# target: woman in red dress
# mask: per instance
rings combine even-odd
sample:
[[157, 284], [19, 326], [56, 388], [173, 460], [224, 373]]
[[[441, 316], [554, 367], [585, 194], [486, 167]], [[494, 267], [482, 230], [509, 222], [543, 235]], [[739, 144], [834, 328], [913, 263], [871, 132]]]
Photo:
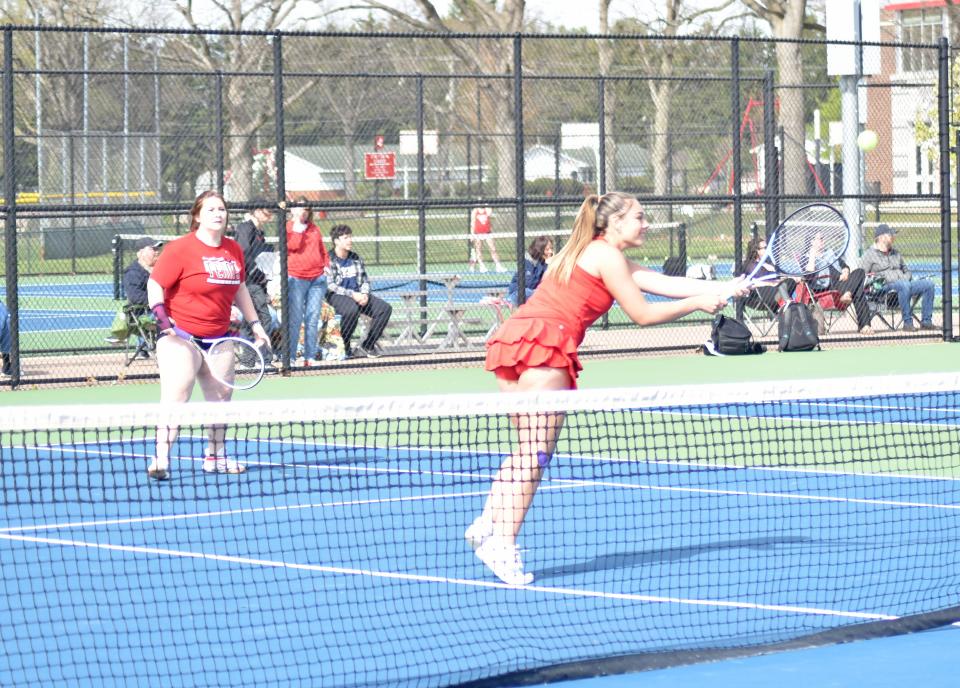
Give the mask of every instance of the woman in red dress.
[[[575, 389], [581, 365], [576, 354], [587, 328], [616, 302], [633, 321], [642, 325], [665, 323], [697, 311], [714, 314], [725, 306], [730, 296], [746, 294], [744, 278], [724, 283], [667, 276], [638, 265], [624, 256], [624, 249], [642, 244], [648, 226], [643, 209], [635, 197], [615, 191], [600, 196], [590, 195], [580, 207], [570, 239], [554, 257], [537, 291], [489, 338], [485, 368], [495, 373], [501, 392], [565, 390]], [[543, 473], [554, 452], [564, 418], [562, 412], [514, 416], [519, 438], [519, 448], [504, 461], [493, 483], [482, 514], [469, 527], [464, 535], [479, 557], [503, 582], [516, 585], [530, 584], [534, 576], [524, 571], [516, 540]], [[651, 303], [644, 298], [644, 291], [670, 297], [671, 301]]]
[[[233, 353], [226, 352], [210, 361], [198, 349], [197, 339], [222, 337], [229, 331], [231, 306], [235, 303], [251, 327], [258, 345], [268, 347], [269, 339], [259, 320], [245, 283], [243, 250], [237, 242], [224, 236], [227, 223], [227, 210], [223, 197], [215, 191], [205, 191], [198, 196], [191, 209], [192, 232], [167, 244], [147, 283], [148, 300], [159, 330], [156, 352], [160, 379], [161, 401], [167, 403], [185, 403], [189, 399], [197, 382], [207, 401], [229, 401], [233, 389], [222, 384], [211, 373], [209, 366], [216, 366], [221, 379], [231, 375], [235, 364]], [[224, 427], [208, 427], [208, 446], [202, 469], [208, 473], [243, 473], [246, 466], [226, 457], [224, 450]], [[157, 428], [156, 456], [148, 468], [148, 476], [158, 480], [169, 478], [169, 452], [180, 428], [171, 426]]]
[[486, 243], [497, 272], [502, 273], [507, 272], [506, 268], [501, 264], [491, 232], [492, 228], [492, 208], [485, 206], [474, 208], [471, 212], [471, 219], [472, 247], [468, 269], [471, 273], [478, 268], [481, 273], [487, 272], [483, 260], [483, 244]]

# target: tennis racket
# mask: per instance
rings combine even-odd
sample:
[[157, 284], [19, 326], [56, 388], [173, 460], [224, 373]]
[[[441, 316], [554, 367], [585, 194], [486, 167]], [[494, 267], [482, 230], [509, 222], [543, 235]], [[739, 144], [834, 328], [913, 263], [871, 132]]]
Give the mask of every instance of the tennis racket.
[[778, 278], [778, 274], [756, 278], [756, 274], [764, 264], [770, 264], [781, 275], [800, 277], [817, 274], [835, 264], [841, 259], [849, 244], [850, 238], [850, 229], [842, 214], [830, 205], [819, 203], [814, 203], [798, 209], [781, 222], [767, 241], [767, 250], [765, 256], [746, 278], [751, 287]]
[[191, 337], [190, 341], [199, 349], [206, 361], [212, 377], [222, 384], [235, 390], [246, 390], [255, 387], [263, 378], [266, 366], [266, 361], [271, 359], [271, 353], [268, 347], [262, 348], [245, 339], [233, 336], [220, 338], [200, 339]]

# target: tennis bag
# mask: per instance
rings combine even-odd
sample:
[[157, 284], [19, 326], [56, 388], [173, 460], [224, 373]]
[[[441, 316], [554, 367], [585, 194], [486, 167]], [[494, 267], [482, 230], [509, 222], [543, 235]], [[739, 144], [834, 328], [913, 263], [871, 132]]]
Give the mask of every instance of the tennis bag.
[[719, 314], [714, 319], [710, 339], [704, 349], [704, 353], [708, 355], [729, 355], [758, 354], [765, 352], [765, 347], [753, 341], [751, 332], [743, 323], [735, 319]]
[[681, 276], [685, 274], [687, 268], [686, 265], [686, 258], [681, 256], [674, 256], [666, 258], [662, 270], [663, 274], [671, 276]]
[[791, 302], [782, 307], [778, 315], [778, 350], [783, 352], [798, 351], [809, 351], [820, 348], [819, 344], [818, 325], [808, 305]]

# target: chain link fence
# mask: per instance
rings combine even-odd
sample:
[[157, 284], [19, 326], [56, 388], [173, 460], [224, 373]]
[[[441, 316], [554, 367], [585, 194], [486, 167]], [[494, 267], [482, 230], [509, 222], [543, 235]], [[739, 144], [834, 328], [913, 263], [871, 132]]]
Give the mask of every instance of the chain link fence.
[[[853, 346], [909, 337], [953, 338], [957, 279], [950, 224], [950, 147], [955, 109], [950, 105], [952, 64], [946, 44], [858, 44], [732, 38], [699, 39], [641, 36], [453, 35], [134, 31], [8, 27], [3, 31], [4, 300], [11, 314], [13, 371], [6, 384], [155, 378], [154, 360], [135, 356], [136, 342], [107, 344], [112, 322], [125, 303], [119, 275], [136, 256], [131, 243], [140, 236], [169, 239], [189, 230], [187, 211], [197, 193], [213, 187], [226, 193], [234, 225], [264, 199], [277, 210], [294, 201], [310, 204], [325, 236], [334, 224], [349, 224], [378, 294], [394, 307], [380, 359], [329, 362], [341, 368], [481, 360], [486, 336], [512, 309], [504, 300], [532, 239], [546, 235], [561, 247], [585, 195], [620, 189], [640, 196], [653, 225], [644, 245], [628, 252], [630, 259], [655, 270], [721, 280], [741, 271], [751, 237], [770, 231], [791, 210], [815, 200], [837, 205], [855, 229], [851, 259], [871, 244], [878, 222], [898, 227], [897, 245], [915, 272], [936, 282], [936, 331], [910, 334], [875, 321], [875, 335], [861, 335], [851, 313], [834, 313], [825, 340]], [[582, 349], [585, 355], [697, 349], [709, 335], [712, 317], [700, 313], [666, 325], [638, 329], [616, 306], [590, 329]], [[833, 47], [862, 53], [861, 75], [832, 75], [827, 54]], [[491, 237], [476, 243], [471, 236], [471, 210], [491, 208]], [[773, 344], [772, 314], [747, 313], [760, 341]], [[877, 147], [864, 152], [855, 141], [863, 128], [877, 133]], [[286, 220], [279, 212], [267, 232], [276, 242]], [[282, 319], [284, 289], [276, 288], [275, 308]]]

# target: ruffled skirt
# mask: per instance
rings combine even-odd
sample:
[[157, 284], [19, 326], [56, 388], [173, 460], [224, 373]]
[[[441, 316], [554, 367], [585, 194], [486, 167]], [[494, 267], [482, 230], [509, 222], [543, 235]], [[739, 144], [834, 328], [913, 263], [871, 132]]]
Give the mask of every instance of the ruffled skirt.
[[514, 316], [508, 319], [487, 342], [486, 370], [494, 372], [498, 377], [516, 381], [527, 368], [542, 367], [562, 368], [567, 370], [571, 380], [572, 388], [576, 388], [576, 380], [582, 368], [577, 355], [578, 343], [568, 333], [564, 325], [540, 319], [519, 318]]

